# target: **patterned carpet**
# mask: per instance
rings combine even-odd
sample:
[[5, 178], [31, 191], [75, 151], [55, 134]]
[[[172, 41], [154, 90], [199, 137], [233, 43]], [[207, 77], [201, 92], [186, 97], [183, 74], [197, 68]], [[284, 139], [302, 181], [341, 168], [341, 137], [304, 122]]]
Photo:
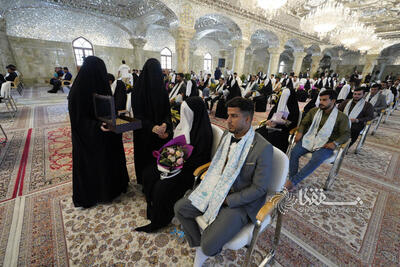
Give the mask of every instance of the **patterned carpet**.
[[[179, 226], [178, 221], [154, 234], [145, 234], [132, 231], [135, 227], [146, 224], [144, 196], [135, 184], [132, 133], [124, 134], [123, 138], [131, 184], [127, 193], [122, 195], [109, 205], [101, 205], [85, 210], [73, 208], [71, 197], [72, 193], [71, 172], [72, 168], [70, 130], [65, 94], [48, 95], [45, 88], [25, 89], [24, 97], [18, 97], [19, 112], [11, 122], [0, 105], [0, 122], [7, 132], [10, 141], [0, 149], [0, 266], [191, 266], [195, 252], [187, 246], [187, 242], [175, 233]], [[360, 198], [355, 206], [306, 205], [298, 200], [284, 216], [280, 245], [276, 253], [276, 266], [400, 266], [400, 112], [396, 111], [378, 130], [375, 136], [369, 136], [359, 155], [353, 154], [353, 147], [346, 157], [341, 170], [331, 190], [324, 194], [325, 202], [350, 202]], [[244, 261], [245, 249], [237, 251], [225, 250], [219, 255], [208, 260], [204, 266], [240, 266]], [[254, 266], [261, 261], [270, 249], [274, 230], [273, 225], [260, 236], [254, 255]], [[321, 188], [329, 172], [330, 165], [322, 165], [309, 177], [300, 184], [300, 189]], [[225, 121], [210, 115], [211, 122], [225, 129]], [[265, 118], [268, 113], [256, 113], [253, 124]]]

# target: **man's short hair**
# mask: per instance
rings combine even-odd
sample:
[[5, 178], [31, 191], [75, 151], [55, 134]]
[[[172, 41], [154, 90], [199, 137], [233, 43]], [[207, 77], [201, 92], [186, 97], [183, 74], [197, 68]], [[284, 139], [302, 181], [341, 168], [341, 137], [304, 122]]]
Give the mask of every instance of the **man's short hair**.
[[242, 113], [247, 113], [252, 118], [253, 118], [254, 112], [254, 104], [252, 100], [240, 97], [241, 96], [238, 96], [228, 101], [226, 104], [227, 107], [238, 107]]
[[109, 73], [107, 75], [107, 79], [112, 82], [116, 81], [115, 80], [115, 78], [113, 74]]
[[237, 75], [237, 72], [234, 72], [234, 75]]
[[211, 77], [211, 74], [208, 74], [206, 75]]
[[180, 73], [176, 74], [182, 78], [184, 78], [184, 74], [182, 73]]
[[363, 91], [364, 93], [364, 88], [366, 87], [358, 87], [354, 89], [354, 92], [359, 91]]
[[125, 64], [127, 62], [124, 60], [122, 60], [122, 64]]
[[381, 87], [381, 85], [377, 83], [373, 83], [375, 84], [372, 84], [371, 88], [375, 88], [380, 89]]
[[220, 79], [224, 80], [226, 79], [222, 76], [221, 75]]
[[337, 92], [333, 90], [329, 90], [331, 89], [327, 90], [326, 90], [320, 93], [320, 96], [329, 96], [329, 99], [334, 100], [336, 100], [338, 96]]
[[63, 69], [67, 71], [69, 71], [68, 67], [64, 67]]

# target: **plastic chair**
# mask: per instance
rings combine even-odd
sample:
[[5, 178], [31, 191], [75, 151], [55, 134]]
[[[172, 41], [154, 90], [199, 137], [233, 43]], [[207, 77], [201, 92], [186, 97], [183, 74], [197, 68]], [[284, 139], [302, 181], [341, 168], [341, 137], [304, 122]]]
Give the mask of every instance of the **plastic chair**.
[[[268, 226], [272, 224], [273, 220], [277, 218], [274, 241], [271, 249], [263, 261], [263, 264], [266, 264], [272, 260], [275, 255], [275, 250], [279, 242], [282, 223], [282, 212], [278, 207], [279, 203], [285, 198], [287, 191], [282, 191], [288, 173], [289, 165], [289, 159], [284, 153], [273, 146], [273, 160], [272, 158], [274, 168], [272, 172], [270, 180], [271, 182], [270, 186], [268, 190], [266, 202], [256, 216], [257, 220], [255, 224], [251, 223], [247, 224], [234, 238], [224, 245], [223, 249], [228, 249], [237, 250], [246, 246], [248, 246], [245, 261], [243, 266], [250, 266], [251, 262], [251, 257], [259, 236]], [[202, 231], [208, 226], [201, 215], [195, 219]], [[206, 173], [204, 169], [202, 173], [193, 173], [198, 178]]]
[[11, 94], [12, 82], [9, 81], [2, 84], [4, 85], [1, 86], [5, 86], [5, 92], [3, 100], [1, 103], [4, 103], [10, 115], [10, 118], [13, 118], [15, 115], [17, 111], [17, 106]]
[[[350, 138], [347, 142], [337, 147], [334, 151], [333, 155], [329, 158], [325, 160], [322, 164], [332, 164], [332, 166], [330, 170], [326, 181], [323, 188], [325, 190], [329, 190], [333, 184], [335, 180], [338, 173], [339, 173], [342, 162], [344, 158], [347, 153], [350, 143]], [[298, 128], [297, 127], [292, 130], [291, 131], [289, 137], [289, 146], [287, 151], [286, 153], [290, 158], [290, 154], [296, 143], [293, 141], [295, 141], [295, 137]], [[308, 153], [303, 156], [304, 157], [308, 157], [306, 158], [311, 159], [312, 155], [312, 153]]]
[[368, 121], [365, 126], [360, 135], [361, 135], [361, 137], [358, 143], [354, 153], [357, 154], [359, 153], [366, 139], [368, 133], [371, 127], [372, 123], [372, 121]]
[[377, 120], [377, 122], [372, 132], [371, 131], [371, 135], [374, 135], [378, 128], [379, 128], [380, 124], [381, 123], [383, 118], [386, 111], [386, 109], [382, 109], [384, 110], [381, 110], [381, 112]]
[[0, 129], [3, 134], [5, 138], [4, 140], [0, 141], [0, 144], [3, 144], [7, 142], [8, 140], [8, 138], [1, 124], [0, 125]]

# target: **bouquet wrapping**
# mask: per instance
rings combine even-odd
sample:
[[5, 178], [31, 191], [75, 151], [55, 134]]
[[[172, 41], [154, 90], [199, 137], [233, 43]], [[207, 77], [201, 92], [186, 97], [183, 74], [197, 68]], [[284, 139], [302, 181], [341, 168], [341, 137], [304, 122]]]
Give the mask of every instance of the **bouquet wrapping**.
[[186, 139], [184, 135], [181, 135], [171, 140], [162, 147], [157, 151], [153, 151], [153, 155], [157, 160], [157, 169], [161, 172], [160, 179], [172, 178], [173, 177], [180, 173], [185, 161], [189, 158], [193, 150], [193, 146], [187, 144]]
[[281, 111], [279, 112], [275, 112], [272, 117], [271, 120], [271, 121], [276, 123], [277, 124], [286, 124], [288, 122], [287, 119], [287, 118], [289, 114], [289, 112], [285, 111]]

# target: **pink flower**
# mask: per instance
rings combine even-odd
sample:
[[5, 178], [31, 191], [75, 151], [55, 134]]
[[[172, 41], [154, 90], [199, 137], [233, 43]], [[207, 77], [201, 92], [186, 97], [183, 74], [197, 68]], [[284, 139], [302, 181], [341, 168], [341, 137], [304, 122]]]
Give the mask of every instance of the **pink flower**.
[[168, 158], [171, 162], [175, 162], [176, 160], [176, 158], [174, 156], [170, 155], [169, 154]]
[[183, 158], [179, 158], [176, 163], [177, 163], [178, 167], [179, 166], [183, 164]]
[[168, 153], [172, 155], [175, 154], [175, 150], [172, 148], [167, 148]]

